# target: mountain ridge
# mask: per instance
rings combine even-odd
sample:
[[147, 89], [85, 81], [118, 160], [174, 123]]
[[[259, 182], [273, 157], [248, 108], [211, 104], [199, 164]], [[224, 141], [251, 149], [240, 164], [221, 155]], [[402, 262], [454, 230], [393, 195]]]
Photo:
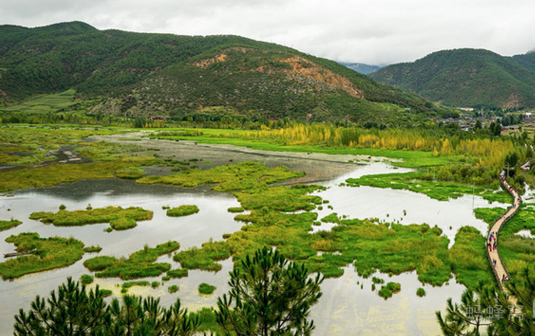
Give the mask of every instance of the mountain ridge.
[[[449, 112], [434, 106], [420, 97], [374, 81], [333, 61], [320, 58], [283, 46], [232, 35], [198, 36], [126, 32], [118, 30], [99, 30], [85, 23], [76, 21], [35, 28], [0, 25], [0, 104], [8, 105], [42, 94], [58, 92], [72, 88], [76, 90], [78, 98], [97, 98], [102, 99], [92, 112], [123, 114], [127, 116], [162, 114], [180, 116], [199, 112], [208, 107], [230, 108], [243, 115], [259, 115], [269, 118], [286, 117], [312, 121], [343, 120], [358, 122], [370, 121], [388, 123], [401, 122], [420, 115], [426, 117]], [[402, 115], [396, 112], [410, 110], [410, 114]]]
[[530, 62], [523, 57], [511, 58], [505, 57], [485, 49], [477, 49], [464, 48], [460, 49], [444, 50], [432, 53], [414, 62], [401, 63], [388, 66], [370, 74], [371, 78], [418, 94], [432, 101], [452, 106], [476, 107], [480, 106], [510, 108], [535, 107], [535, 73], [520, 64], [519, 59]]

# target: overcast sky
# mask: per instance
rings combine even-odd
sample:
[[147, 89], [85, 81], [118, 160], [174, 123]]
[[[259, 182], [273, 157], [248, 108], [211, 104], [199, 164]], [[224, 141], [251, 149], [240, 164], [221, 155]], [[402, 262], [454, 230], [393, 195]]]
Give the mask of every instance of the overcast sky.
[[262, 41], [273, 42], [294, 48], [304, 52], [338, 61], [374, 64], [387, 64], [417, 60], [434, 51], [466, 47], [488, 49], [505, 56], [525, 53], [535, 48], [535, 0], [366, 0], [141, 0], [1, 0], [0, 5], [0, 24], [11, 24], [33, 27], [68, 21], [83, 21], [99, 29], [118, 29], [130, 31], [168, 33], [183, 35], [234, 34]]

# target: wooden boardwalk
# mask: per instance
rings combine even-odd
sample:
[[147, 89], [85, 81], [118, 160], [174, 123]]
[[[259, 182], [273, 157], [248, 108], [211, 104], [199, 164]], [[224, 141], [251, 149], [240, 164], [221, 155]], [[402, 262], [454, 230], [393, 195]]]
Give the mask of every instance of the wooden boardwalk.
[[[498, 251], [499, 231], [508, 220], [514, 216], [519, 209], [521, 204], [521, 199], [518, 193], [507, 181], [503, 170], [500, 176], [500, 181], [504, 188], [512, 195], [514, 200], [512, 207], [508, 208], [506, 212], [497, 219], [490, 228], [488, 234], [487, 233], [486, 247], [488, 258], [492, 269], [495, 275], [500, 288], [507, 293], [507, 290], [504, 286], [504, 282], [509, 280], [510, 278], [509, 274], [500, 256]], [[516, 306], [517, 302], [516, 298], [510, 295], [509, 300], [512, 305]]]

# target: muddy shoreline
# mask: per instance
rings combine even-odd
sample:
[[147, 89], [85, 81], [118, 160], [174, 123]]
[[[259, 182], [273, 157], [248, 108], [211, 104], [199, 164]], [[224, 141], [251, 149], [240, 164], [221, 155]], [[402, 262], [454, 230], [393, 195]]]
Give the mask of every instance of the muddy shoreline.
[[[148, 150], [142, 154], [158, 154], [162, 159], [171, 158], [181, 161], [186, 161], [192, 159], [197, 159], [196, 164], [198, 169], [204, 170], [218, 166], [248, 161], [257, 161], [262, 162], [268, 167], [285, 166], [291, 170], [305, 172], [306, 176], [286, 181], [282, 184], [311, 183], [325, 181], [349, 172], [361, 165], [363, 161], [381, 161], [387, 159], [362, 155], [343, 155], [306, 152], [285, 152], [258, 150], [245, 147], [223, 144], [203, 144], [185, 140], [178, 141], [151, 139], [147, 137], [147, 132], [136, 132], [138, 133], [121, 134], [105, 136], [92, 136], [87, 139], [91, 141], [102, 141], [125, 144], [136, 144]], [[175, 174], [170, 167], [152, 167], [145, 167], [145, 174], [150, 175], [164, 175]]]

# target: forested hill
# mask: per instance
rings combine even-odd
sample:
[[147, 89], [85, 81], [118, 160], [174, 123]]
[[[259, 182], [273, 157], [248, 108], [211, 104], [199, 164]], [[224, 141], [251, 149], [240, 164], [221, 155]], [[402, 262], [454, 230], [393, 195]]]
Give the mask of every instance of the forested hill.
[[515, 58], [504, 57], [487, 50], [475, 49], [457, 49], [436, 52], [412, 63], [406, 63], [391, 65], [381, 69], [369, 75], [373, 79], [416, 93], [432, 101], [455, 106], [483, 106], [509, 108], [530, 107], [535, 107], [535, 73], [525, 67], [531, 62], [533, 70], [535, 63], [533, 58], [520, 57], [523, 63], [518, 62]]
[[75, 88], [78, 98], [98, 98], [102, 101], [92, 111], [136, 116], [165, 115], [180, 116], [198, 113], [226, 113], [269, 118], [289, 117], [290, 119], [368, 121], [382, 123], [394, 123], [447, 113], [415, 95], [378, 83], [335, 62], [311, 56], [286, 47], [235, 36], [180, 36], [168, 34], [133, 33], [115, 30], [100, 30], [81, 22], [71, 22], [36, 28], [28, 28], [4, 25], [0, 27], [0, 104], [7, 105], [16, 103], [40, 94], [54, 93]]
[[534, 73], [535, 73], [535, 51], [530, 51], [530, 52], [520, 55], [516, 55], [510, 58], [513, 60], [513, 61], [523, 66]]

